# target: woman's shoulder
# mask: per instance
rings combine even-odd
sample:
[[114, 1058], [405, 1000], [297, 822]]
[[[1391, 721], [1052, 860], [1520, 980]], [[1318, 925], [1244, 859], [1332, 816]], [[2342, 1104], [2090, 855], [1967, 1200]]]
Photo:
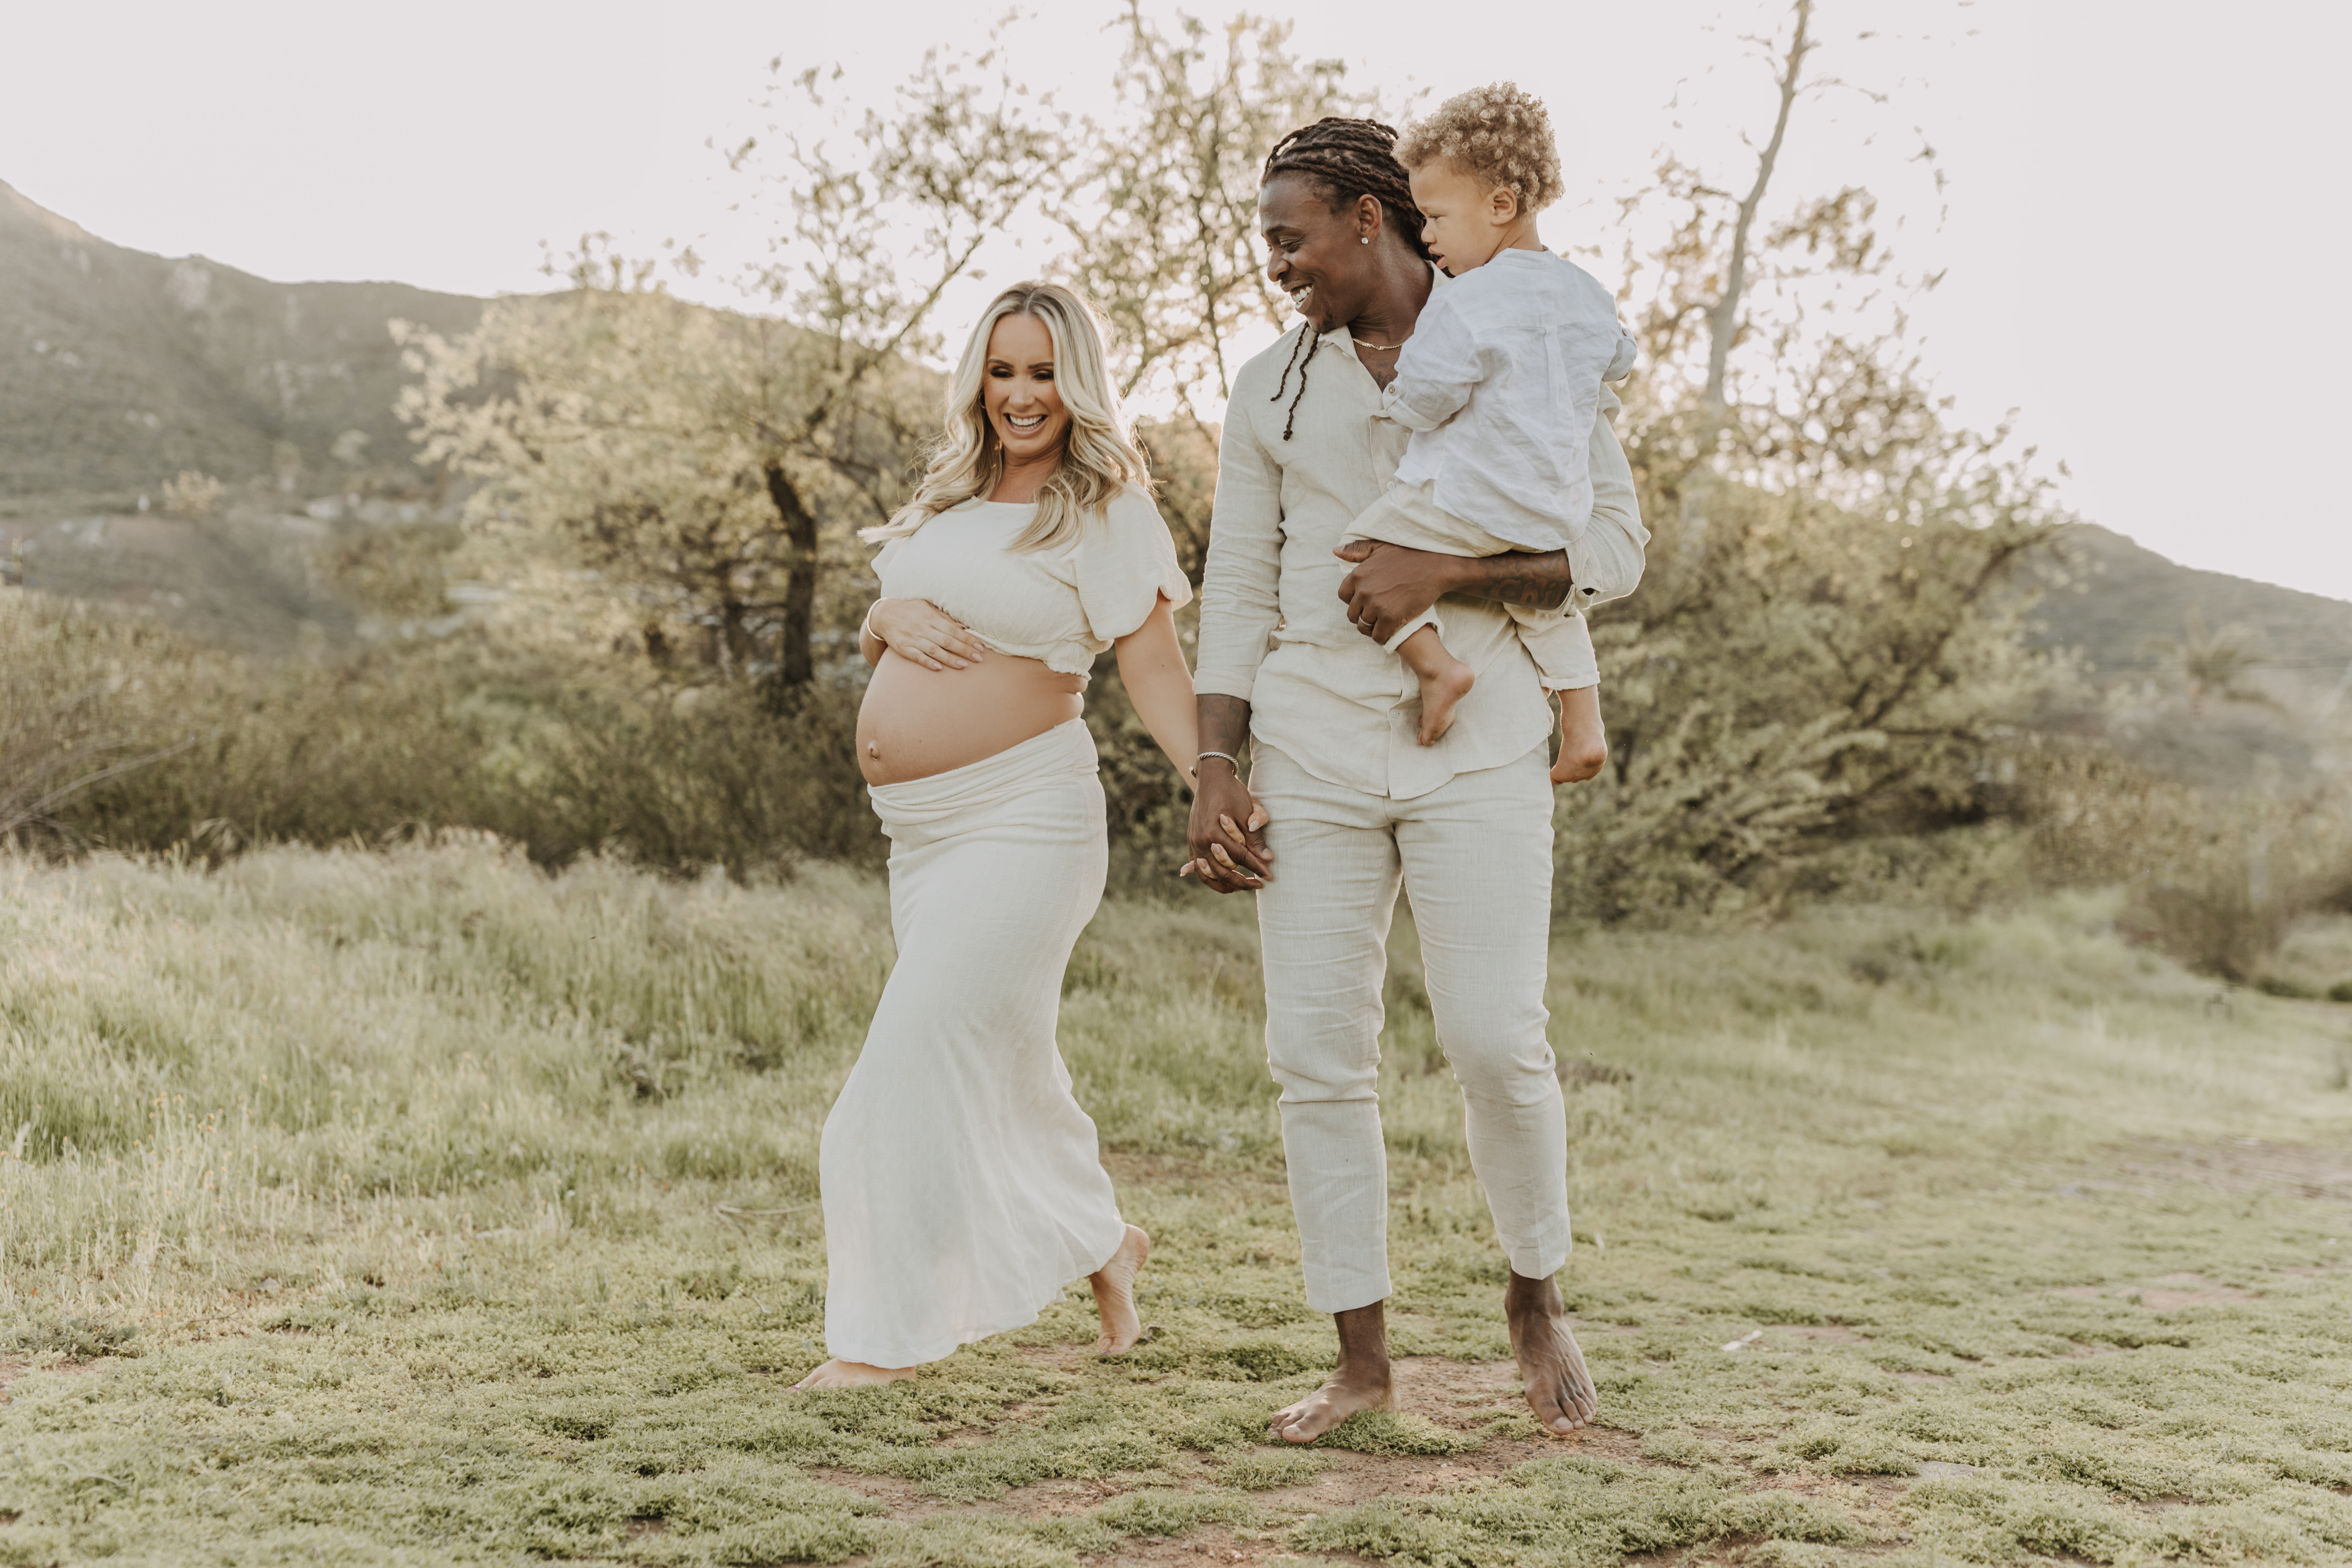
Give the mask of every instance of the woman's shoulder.
[[1165, 530], [1165, 525], [1152, 494], [1141, 484], [1129, 482], [1104, 506], [1103, 520], [1115, 528], [1129, 529], [1147, 527]]
[[1163, 548], [1172, 551], [1172, 535], [1150, 490], [1142, 485], [1131, 482], [1124, 486], [1090, 518], [1073, 552], [1101, 557], [1130, 554], [1142, 551], [1156, 553]]
[[1095, 512], [1070, 548], [1072, 555], [1127, 552], [1139, 547], [1150, 548], [1169, 536], [1168, 528], [1150, 492], [1144, 486], [1131, 482], [1125, 485]]

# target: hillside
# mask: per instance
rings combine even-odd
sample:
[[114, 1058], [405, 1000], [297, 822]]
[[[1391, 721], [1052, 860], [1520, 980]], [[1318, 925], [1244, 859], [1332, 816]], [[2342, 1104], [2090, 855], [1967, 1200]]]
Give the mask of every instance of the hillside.
[[201, 468], [241, 487], [254, 480], [304, 496], [351, 487], [404, 489], [422, 480], [390, 405], [403, 372], [384, 323], [399, 316], [452, 333], [471, 328], [483, 301], [385, 282], [275, 283], [200, 258], [167, 258], [109, 244], [0, 183], [0, 505], [22, 517], [47, 510], [128, 504], [184, 468]]
[[2049, 596], [2042, 605], [2042, 643], [2080, 647], [2102, 674], [2153, 669], [2160, 660], [2143, 647], [2148, 637], [2179, 637], [2189, 608], [2196, 607], [2209, 629], [2241, 624], [2257, 631], [2266, 668], [2332, 685], [2352, 661], [2352, 603], [2231, 575], [2182, 566], [2107, 528], [2080, 523], [2065, 530], [2065, 542], [2080, 565], [2074, 583]]
[[[410, 461], [410, 442], [390, 409], [404, 373], [384, 323], [400, 316], [453, 334], [478, 321], [484, 300], [385, 282], [278, 284], [199, 258], [171, 259], [109, 244], [0, 183], [0, 570], [57, 593], [168, 607], [200, 630], [241, 626], [236, 640], [280, 645], [304, 621], [334, 629], [353, 620], [302, 563], [312, 525], [298, 515], [308, 499], [369, 490], [368, 515], [415, 519], [417, 492], [433, 482]], [[2169, 679], [2148, 639], [2179, 637], [2193, 606], [2211, 629], [2241, 623], [2257, 630], [2265, 664], [2256, 674], [2286, 711], [2248, 707], [2199, 717], [2192, 773], [2227, 775], [2248, 749], [2301, 768], [2331, 743], [2322, 733], [2332, 691], [2352, 661], [2352, 603], [2177, 564], [2106, 528], [2084, 524], [2066, 530], [2071, 564], [2036, 613], [2038, 642], [2079, 648], [2102, 683], [2136, 689], [2144, 713], [2123, 726], [2164, 735], [2178, 754], [2179, 729], [2161, 711]], [[242, 526], [137, 517], [135, 500], [184, 467], [212, 471], [239, 489]]]

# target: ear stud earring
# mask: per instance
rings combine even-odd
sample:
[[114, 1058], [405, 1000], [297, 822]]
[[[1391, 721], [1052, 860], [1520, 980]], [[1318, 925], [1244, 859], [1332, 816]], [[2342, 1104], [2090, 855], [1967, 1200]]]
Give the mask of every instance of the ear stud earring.
[[1369, 245], [1370, 238], [1367, 236], [1360, 237], [1360, 244]]

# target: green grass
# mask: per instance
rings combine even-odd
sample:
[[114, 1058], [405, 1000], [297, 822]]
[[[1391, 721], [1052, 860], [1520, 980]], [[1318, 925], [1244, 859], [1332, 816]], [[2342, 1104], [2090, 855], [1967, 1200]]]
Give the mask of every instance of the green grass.
[[1062, 1040], [1134, 1217], [1158, 1238], [1142, 1305], [1162, 1331], [1128, 1363], [1095, 1363], [1082, 1285], [1039, 1321], [885, 1390], [794, 1397], [782, 1385], [820, 1357], [823, 1244], [814, 1200], [817, 1131], [890, 962], [880, 884], [822, 869], [776, 886], [675, 883], [594, 862], [551, 879], [493, 843], [457, 838], [387, 855], [271, 850], [205, 870], [110, 859], [0, 868], [0, 1564], [472, 1562], [1006, 1563], [1296, 1559], [1455, 1565], [1696, 1562], [2352, 1561], [2352, 1094], [2344, 1077], [2352, 1007], [2220, 991], [2116, 940], [2095, 900], [1961, 923], [1892, 912], [1815, 916], [1769, 931], [1563, 937], [1554, 952], [1554, 1041], [1567, 1067], [1578, 1252], [1564, 1279], [1602, 1393], [1604, 1426], [1581, 1442], [1545, 1438], [1508, 1396], [1496, 1254], [1402, 931], [1383, 1083], [1406, 1406], [1301, 1453], [1262, 1443], [1263, 1418], [1329, 1364], [1330, 1330], [1304, 1309], [1259, 1032], [1255, 932], [1240, 902], [1107, 906], [1071, 965]]

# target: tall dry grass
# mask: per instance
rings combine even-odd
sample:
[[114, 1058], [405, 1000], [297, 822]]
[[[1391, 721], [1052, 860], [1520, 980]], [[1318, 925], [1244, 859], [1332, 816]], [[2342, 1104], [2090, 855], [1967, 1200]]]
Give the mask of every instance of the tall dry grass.
[[[665, 879], [593, 857], [551, 875], [488, 835], [445, 834], [389, 851], [261, 849], [223, 863], [93, 856], [67, 866], [0, 859], [0, 1276], [202, 1265], [226, 1235], [293, 1236], [397, 1201], [450, 1229], [642, 1226], [666, 1183], [713, 1184], [776, 1205], [812, 1201], [821, 1120], [887, 975], [891, 952], [884, 887], [867, 873], [815, 865], [782, 879]], [[1568, 940], [1555, 955], [1555, 1041], [1563, 1058], [1686, 1073], [1722, 1040], [1722, 1079], [1687, 1114], [1749, 1124], [1780, 1116], [1792, 1141], [1769, 1159], [1789, 1180], [1838, 1156], [1804, 1148], [1813, 1094], [1898, 1106], [1925, 1092], [1916, 1063], [1888, 1078], [1872, 1021], [1893, 994], [1926, 998], [1962, 1032], [2003, 1013], [2011, 994], [2145, 991], [2148, 973], [2101, 931], [2111, 908], [2005, 919], [1952, 927], [1931, 914], [1822, 915], [1781, 934]], [[1269, 1163], [1280, 1147], [1262, 1048], [1256, 942], [1247, 904], [1197, 899], [1180, 904], [1110, 901], [1081, 943], [1066, 986], [1062, 1045], [1108, 1142], [1136, 1153]], [[1407, 921], [1393, 945], [1384, 1097], [1392, 1142], [1458, 1160], [1459, 1107], [1430, 1017]], [[1784, 1105], [1755, 1032], [1799, 1014], [1853, 1043], [1811, 1057]], [[2152, 1116], [2171, 1095], [2223, 1092], [2220, 1065], [2193, 1053], [2137, 1068]], [[1955, 1083], [2031, 1058], [2031, 1044], [1984, 1038]], [[1634, 1127], [1594, 1125], [1586, 1133], [1647, 1137]]]
[[[651, 1185], [678, 1180], [745, 1184], [782, 1204], [814, 1196], [816, 1136], [834, 1084], [854, 1053], [891, 959], [886, 894], [871, 877], [824, 866], [757, 886], [660, 879], [596, 858], [547, 877], [520, 851], [482, 835], [445, 835], [386, 853], [276, 848], [221, 865], [91, 857], [67, 869], [0, 859], [0, 1136], [13, 1157], [0, 1165], [0, 1270], [152, 1270], [160, 1247], [199, 1263], [222, 1231], [273, 1237], [387, 1196], [422, 1200], [460, 1226], [623, 1224]], [[1222, 910], [1105, 921], [1088, 949], [1066, 1029], [1115, 1127], [1151, 1147], [1266, 1145], [1269, 1133], [1248, 1014], [1256, 969], [1249, 931]]]

